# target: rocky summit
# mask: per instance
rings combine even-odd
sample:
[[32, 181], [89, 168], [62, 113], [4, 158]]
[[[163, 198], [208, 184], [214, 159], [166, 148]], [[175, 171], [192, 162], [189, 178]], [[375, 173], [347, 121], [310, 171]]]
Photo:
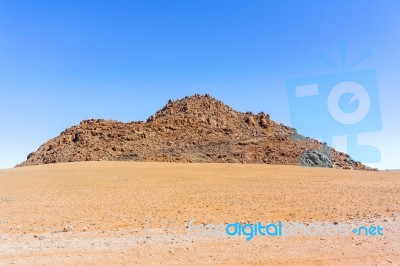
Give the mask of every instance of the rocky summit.
[[58, 136], [45, 143], [35, 152], [29, 154], [26, 161], [17, 166], [86, 161], [144, 161], [167, 162], [208, 163], [243, 163], [264, 164], [297, 165], [362, 170], [373, 170], [368, 167], [351, 159], [348, 155], [330, 148], [329, 156], [322, 155], [319, 151], [328, 149], [323, 143], [297, 134], [296, 130], [287, 126], [273, 122], [268, 114], [261, 113], [255, 114], [250, 112], [244, 113], [238, 112], [207, 94], [203, 96], [197, 94], [177, 101], [170, 100], [166, 106], [153, 115], [146, 121], [124, 123], [116, 121], [98, 119], [84, 120], [80, 124], [65, 130]]

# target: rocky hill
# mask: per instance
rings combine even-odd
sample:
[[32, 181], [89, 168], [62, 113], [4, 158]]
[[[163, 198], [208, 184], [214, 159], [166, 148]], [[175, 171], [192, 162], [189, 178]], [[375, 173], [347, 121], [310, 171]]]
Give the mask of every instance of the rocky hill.
[[177, 101], [170, 100], [167, 105], [152, 116], [145, 122], [134, 122], [126, 123], [97, 119], [86, 120], [77, 125], [65, 130], [57, 137], [46, 142], [35, 152], [29, 154], [26, 161], [17, 166], [23, 166], [65, 162], [109, 160], [114, 161], [157, 161], [161, 162], [242, 163], [297, 165], [328, 167], [363, 170], [372, 170], [364, 165], [351, 159], [347, 154], [331, 150], [318, 141], [299, 136], [293, 128], [272, 121], [268, 114], [261, 113], [257, 114], [238, 112], [207, 94], [203, 96], [197, 94]]

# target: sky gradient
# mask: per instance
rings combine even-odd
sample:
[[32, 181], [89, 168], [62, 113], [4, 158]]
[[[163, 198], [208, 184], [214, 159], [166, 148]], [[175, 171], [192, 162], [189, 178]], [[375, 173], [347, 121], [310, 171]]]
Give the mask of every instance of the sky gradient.
[[[49, 1], [0, 1], [0, 148], [0, 168], [11, 167], [25, 160], [28, 153], [36, 150], [41, 144], [84, 119], [96, 118], [111, 119], [125, 122], [146, 119], [165, 105], [170, 98], [176, 99], [197, 93], [209, 93], [239, 111], [267, 112], [273, 120], [291, 125], [286, 83], [289, 79], [337, 73], [349, 70], [350, 65], [366, 50], [371, 50], [373, 55], [352, 70], [374, 69], [376, 73], [382, 124], [382, 130], [364, 135], [364, 140], [380, 149], [382, 157], [380, 164], [371, 164], [382, 169], [399, 168], [400, 132], [399, 118], [400, 112], [400, 30], [400, 1], [330, 1], [318, 6], [314, 1]], [[322, 53], [339, 67], [333, 68], [317, 59], [317, 53]], [[347, 42], [347, 53], [342, 63], [340, 46]]]

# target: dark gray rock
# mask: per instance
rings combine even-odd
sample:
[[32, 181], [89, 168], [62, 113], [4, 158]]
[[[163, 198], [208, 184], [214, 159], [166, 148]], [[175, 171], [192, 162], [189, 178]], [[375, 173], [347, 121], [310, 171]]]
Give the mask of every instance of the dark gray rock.
[[333, 168], [333, 164], [331, 158], [329, 149], [325, 149], [327, 150], [308, 150], [304, 152], [300, 155], [299, 165], [309, 167], [310, 167]]

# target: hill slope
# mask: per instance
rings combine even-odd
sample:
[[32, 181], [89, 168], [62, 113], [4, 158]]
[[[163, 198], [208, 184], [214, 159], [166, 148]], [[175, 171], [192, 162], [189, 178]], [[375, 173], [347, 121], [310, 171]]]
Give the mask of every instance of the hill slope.
[[[170, 100], [165, 107], [149, 118], [147, 122], [137, 122], [123, 123], [116, 121], [93, 119], [83, 121], [78, 125], [64, 131], [57, 137], [43, 144], [36, 152], [29, 154], [27, 160], [17, 166], [23, 166], [55, 163], [85, 161], [123, 161], [127, 160], [140, 161], [181, 162], [257, 163], [288, 165], [298, 165], [300, 158], [306, 154], [309, 162], [316, 160], [325, 161], [331, 158], [317, 158], [322, 154], [316, 153], [304, 153], [308, 150], [322, 150], [326, 148], [318, 141], [299, 136], [294, 129], [271, 120], [269, 116], [262, 113], [256, 114], [238, 112], [207, 94], [204, 96], [196, 95], [175, 101]], [[347, 169], [371, 170], [364, 165], [354, 161], [346, 154], [332, 150], [331, 167]]]

